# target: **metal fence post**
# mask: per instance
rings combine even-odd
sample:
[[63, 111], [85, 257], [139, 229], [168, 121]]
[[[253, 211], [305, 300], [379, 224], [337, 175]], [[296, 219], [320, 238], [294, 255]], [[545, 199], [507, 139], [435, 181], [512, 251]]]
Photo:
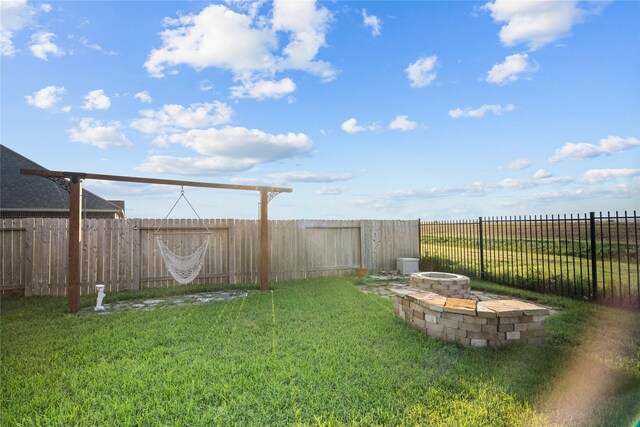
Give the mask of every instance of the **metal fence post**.
[[592, 299], [597, 301], [598, 297], [597, 269], [596, 239], [595, 212], [590, 212], [590, 238], [591, 260], [592, 292]]
[[421, 232], [421, 220], [422, 219], [418, 218], [418, 241], [419, 251], [418, 249], [419, 260], [421, 260], [422, 256], [422, 251]]
[[479, 228], [480, 260], [480, 277], [483, 281], [485, 278], [484, 258], [483, 243], [483, 224], [482, 217], [479, 217]]

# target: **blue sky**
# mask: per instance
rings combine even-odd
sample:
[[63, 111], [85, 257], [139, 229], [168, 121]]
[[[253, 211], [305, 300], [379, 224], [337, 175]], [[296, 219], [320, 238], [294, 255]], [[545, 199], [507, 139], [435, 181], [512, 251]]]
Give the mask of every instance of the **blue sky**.
[[[269, 206], [273, 219], [412, 219], [452, 219], [491, 216], [634, 210], [640, 206], [640, 2], [513, 1], [467, 2], [366, 2], [248, 1], [206, 2], [35, 2], [1, 1], [1, 143], [50, 169], [228, 183], [292, 187], [294, 193], [278, 195]], [[164, 217], [179, 194], [179, 188], [86, 181], [85, 187], [108, 199], [125, 199], [129, 217]], [[187, 195], [202, 217], [257, 218], [257, 193], [186, 189]], [[178, 206], [177, 216], [190, 216], [188, 206]]]

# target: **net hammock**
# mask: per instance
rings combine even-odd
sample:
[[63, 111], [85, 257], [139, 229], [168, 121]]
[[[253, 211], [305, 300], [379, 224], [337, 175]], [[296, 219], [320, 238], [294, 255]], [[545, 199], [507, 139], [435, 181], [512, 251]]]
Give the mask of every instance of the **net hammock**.
[[176, 254], [170, 250], [162, 240], [160, 236], [156, 236], [156, 241], [165, 263], [167, 270], [176, 281], [181, 284], [187, 284], [193, 281], [199, 274], [204, 262], [209, 243], [208, 239], [190, 255], [182, 256]]
[[[157, 234], [162, 226], [162, 220], [160, 226], [156, 231], [156, 242], [163, 259], [168, 272], [179, 284], [186, 284], [190, 283], [199, 275], [204, 263], [209, 244], [209, 239], [207, 235], [203, 244], [190, 254], [182, 256], [175, 253], [163, 242], [162, 236]], [[180, 196], [164, 219], [163, 221], [167, 219], [178, 203], [183, 197], [201, 222], [202, 220], [195, 209], [186, 197], [182, 187]], [[210, 231], [203, 221], [204, 226], [210, 234]]]

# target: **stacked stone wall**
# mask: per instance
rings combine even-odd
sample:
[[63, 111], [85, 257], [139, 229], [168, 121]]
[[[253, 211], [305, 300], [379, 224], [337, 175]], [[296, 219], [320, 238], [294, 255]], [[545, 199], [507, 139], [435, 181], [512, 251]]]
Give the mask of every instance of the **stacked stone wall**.
[[413, 273], [410, 277], [410, 287], [413, 288], [435, 293], [446, 297], [455, 298], [468, 298], [470, 291], [470, 281], [469, 277], [450, 273], [430, 272]]
[[543, 345], [545, 341], [544, 319], [550, 310], [537, 305], [515, 300], [498, 300], [477, 302], [470, 300], [445, 297], [436, 293], [404, 290], [395, 294], [393, 300], [394, 313], [430, 336], [457, 342], [465, 346], [484, 347], [500, 347], [516, 341], [534, 345]]

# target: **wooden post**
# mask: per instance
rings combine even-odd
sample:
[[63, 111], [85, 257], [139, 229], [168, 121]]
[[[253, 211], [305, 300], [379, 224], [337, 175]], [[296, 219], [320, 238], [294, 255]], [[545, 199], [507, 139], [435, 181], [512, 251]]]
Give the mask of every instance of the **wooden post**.
[[81, 204], [82, 190], [81, 181], [79, 176], [74, 176], [70, 178], [69, 193], [70, 197], [69, 206], [69, 242], [68, 265], [68, 283], [67, 288], [68, 310], [73, 313], [79, 312], [80, 281], [81, 243], [82, 236], [81, 235]]
[[266, 190], [260, 190], [260, 256], [259, 265], [260, 287], [260, 291], [268, 291], [269, 273], [269, 240], [268, 207], [268, 198], [269, 192]]

